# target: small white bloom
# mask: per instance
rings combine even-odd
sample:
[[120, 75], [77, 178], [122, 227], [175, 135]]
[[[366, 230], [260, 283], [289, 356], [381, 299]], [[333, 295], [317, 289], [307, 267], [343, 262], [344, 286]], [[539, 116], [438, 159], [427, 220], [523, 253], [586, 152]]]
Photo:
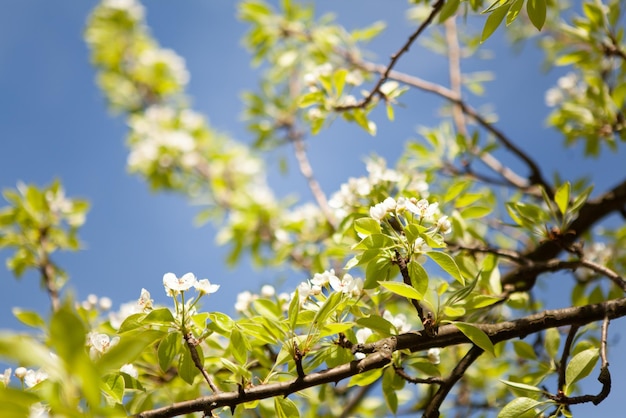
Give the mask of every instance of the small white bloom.
[[334, 268], [326, 271], [322, 273], [315, 273], [313, 278], [311, 280], [311, 284], [316, 285], [320, 287], [326, 286], [333, 278], [338, 280], [335, 274]]
[[[368, 328], [361, 328], [363, 329], [359, 329], [356, 333], [356, 338], [358, 343], [361, 344], [365, 344], [370, 336], [373, 334], [372, 330]], [[360, 360], [366, 357], [367, 356], [363, 353], [358, 352], [360, 353], [355, 353], [355, 359]]]
[[385, 210], [384, 206], [380, 203], [379, 203], [371, 207], [370, 206], [369, 214], [370, 212], [370, 217], [374, 219], [379, 222], [381, 222], [385, 217], [387, 213], [386, 208]]
[[98, 300], [98, 304], [99, 308], [103, 311], [107, 311], [111, 309], [112, 305], [112, 300], [108, 297], [103, 297]]
[[197, 279], [193, 273], [187, 273], [178, 279], [175, 274], [171, 273], [166, 273], [163, 277], [163, 284], [168, 295], [168, 296], [172, 296], [180, 292], [188, 290], [192, 287], [197, 283]]
[[308, 118], [312, 120], [315, 120], [323, 117], [322, 113], [320, 109], [316, 107], [314, 107], [309, 109], [308, 108], [307, 114]]
[[358, 296], [362, 293], [363, 284], [362, 280], [353, 278], [350, 274], [346, 273], [340, 281], [336, 276], [331, 277], [329, 282], [331, 286], [335, 291], [353, 295]]
[[235, 304], [235, 309], [239, 312], [243, 312], [247, 310], [252, 302], [255, 298], [255, 295], [248, 291], [240, 292], [237, 296], [237, 300]]
[[6, 368], [1, 378], [0, 379], [4, 384], [5, 387], [9, 385], [11, 377], [12, 369], [10, 368]]
[[261, 289], [261, 295], [266, 298], [273, 298], [276, 293], [275, 289], [273, 286], [269, 285], [263, 285]]
[[196, 281], [193, 285], [200, 293], [207, 294], [211, 294], [217, 292], [217, 291], [220, 287], [220, 285], [213, 284], [212, 285], [208, 279], [201, 279], [203, 280]]
[[29, 369], [26, 373], [23, 380], [25, 385], [30, 388], [34, 387], [34, 386], [48, 378], [48, 374], [40, 369], [36, 371]]
[[14, 374], [18, 379], [23, 380], [26, 375], [28, 371], [25, 367], [17, 367], [15, 370]]
[[428, 351], [427, 356], [428, 360], [433, 364], [439, 364], [440, 362], [440, 349], [438, 348], [430, 348]]
[[449, 216], [444, 215], [437, 220], [437, 227], [439, 231], [443, 234], [446, 234], [452, 231], [452, 225], [448, 217]]
[[119, 337], [115, 337], [111, 339], [107, 334], [90, 333], [88, 336], [88, 340], [87, 344], [90, 346], [90, 355], [92, 359], [96, 358], [108, 351], [108, 350], [119, 342]]
[[411, 325], [408, 321], [407, 316], [401, 313], [395, 316], [388, 311], [384, 311], [383, 318], [393, 324], [399, 334], [405, 333], [411, 330]]
[[138, 371], [133, 364], [123, 364], [125, 365], [121, 366], [120, 371], [127, 374], [136, 379], [138, 378]]
[[144, 311], [151, 310], [153, 307], [153, 301], [149, 292], [144, 288], [142, 288], [141, 291], [140, 296], [137, 302], [138, 307], [142, 309]]
[[87, 301], [92, 307], [98, 304], [98, 299], [97, 295], [93, 294], [89, 294], [87, 297]]

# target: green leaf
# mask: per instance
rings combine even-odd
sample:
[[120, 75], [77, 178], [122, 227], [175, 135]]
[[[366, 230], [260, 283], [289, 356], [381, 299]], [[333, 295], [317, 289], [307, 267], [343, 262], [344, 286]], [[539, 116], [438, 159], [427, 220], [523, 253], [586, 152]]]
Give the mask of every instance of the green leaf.
[[249, 343], [241, 332], [238, 327], [234, 327], [231, 334], [230, 343], [230, 350], [236, 360], [241, 364], [245, 364], [247, 360], [248, 354], [250, 347]]
[[515, 353], [520, 357], [524, 359], [533, 360], [537, 359], [536, 353], [531, 345], [524, 341], [513, 341], [513, 345]]
[[508, 403], [500, 412], [496, 418], [536, 418], [538, 415], [536, 408], [542, 405], [543, 403], [527, 397], [519, 397]]
[[296, 288], [295, 293], [289, 305], [288, 312], [289, 317], [288, 317], [291, 330], [295, 330], [297, 325], [298, 317], [300, 309], [300, 302], [299, 291], [297, 287]]
[[319, 325], [325, 323], [328, 318], [336, 311], [343, 298], [343, 293], [339, 292], [333, 292], [327, 299], [317, 312], [313, 320], [313, 324]]
[[[182, 380], [191, 385], [192, 385], [195, 377], [199, 372], [194, 363], [190, 353], [188, 349], [184, 349], [179, 361], [178, 369], [178, 373]], [[198, 349], [200, 347], [195, 347]]]
[[13, 308], [13, 314], [19, 321], [28, 326], [35, 328], [42, 328], [46, 325], [45, 321], [37, 312], [31, 311], [25, 311], [18, 308]]
[[495, 356], [494, 348], [493, 344], [487, 335], [480, 329], [474, 325], [462, 322], [452, 322], [463, 334], [475, 344], [487, 352], [488, 352]]
[[341, 96], [345, 84], [345, 80], [348, 73], [348, 70], [342, 68], [338, 70], [333, 74], [333, 82], [334, 84], [337, 97]]
[[314, 105], [318, 105], [324, 101], [324, 93], [320, 91], [310, 92], [305, 94], [299, 98], [298, 105], [299, 107], [304, 108]]
[[524, 0], [514, 0], [509, 9], [507, 13], [506, 26], [510, 25], [518, 16], [520, 12], [524, 2]]
[[429, 280], [428, 274], [424, 268], [416, 260], [411, 260], [407, 266], [412, 286], [419, 294], [423, 295], [427, 292], [428, 288]]
[[136, 334], [129, 334], [120, 336], [119, 342], [108, 350], [102, 356], [97, 362], [98, 366], [105, 371], [117, 371], [123, 364], [131, 363], [147, 348], [153, 345], [156, 341], [165, 337], [164, 332], [155, 330], [145, 330]]
[[170, 367], [176, 355], [181, 351], [182, 345], [181, 343], [182, 337], [179, 333], [173, 332], [167, 335], [164, 339], [160, 341], [157, 352], [159, 365], [162, 371], [167, 371]]
[[167, 325], [168, 326], [175, 322], [175, 318], [173, 317], [172, 313], [169, 308], [159, 308], [151, 311], [141, 322], [147, 322], [151, 323]]
[[50, 322], [50, 344], [55, 348], [57, 353], [67, 364], [71, 365], [80, 354], [84, 354], [87, 330], [84, 324], [74, 311], [67, 307], [63, 307], [57, 311], [53, 315]]
[[123, 376], [119, 373], [115, 374], [111, 374], [105, 379], [105, 383], [104, 387], [105, 393], [120, 404], [123, 400], [125, 385], [125, 381]]
[[492, 212], [493, 208], [487, 207], [475, 206], [471, 206], [460, 210], [460, 214], [463, 219], [470, 219], [481, 218], [487, 215]]
[[460, 0], [450, 0], [446, 1], [441, 10], [439, 13], [439, 23], [443, 22], [456, 13], [457, 10], [460, 4]]
[[481, 39], [481, 43], [487, 40], [495, 31], [499, 26], [507, 13], [509, 8], [506, 4], [499, 7], [490, 12], [489, 16], [487, 18], [482, 32]]
[[354, 228], [356, 232], [366, 235], [377, 234], [381, 234], [381, 228], [379, 222], [369, 217], [358, 218], [354, 223]]
[[389, 121], [394, 121], [395, 116], [394, 115], [394, 110], [393, 106], [391, 102], [387, 102], [386, 105], [386, 111], [387, 117]]
[[545, 22], [546, 18], [546, 0], [527, 0], [527, 11], [529, 18], [535, 27], [539, 30], [541, 30]]
[[274, 397], [275, 416], [279, 418], [296, 418], [300, 417], [300, 413], [298, 407], [294, 402], [287, 398], [278, 396], [279, 397]]
[[554, 328], [548, 328], [545, 333], [545, 340], [544, 344], [546, 349], [547, 354], [553, 359], [557, 359], [558, 350], [560, 343], [560, 335], [558, 330]]
[[419, 300], [423, 300], [423, 294], [421, 294], [414, 288], [404, 283], [396, 282], [384, 281], [380, 281], [379, 284], [384, 288], [395, 294], [411, 299]]
[[560, 211], [563, 216], [566, 212], [569, 204], [570, 196], [570, 191], [571, 187], [569, 182], [567, 182], [562, 185], [556, 190], [554, 200], [558, 207]]
[[352, 377], [348, 383], [347, 387], [358, 386], [366, 386], [371, 384], [377, 381], [382, 375], [384, 369], [374, 369], [363, 373], [357, 374]]
[[359, 326], [368, 328], [384, 337], [387, 337], [395, 334], [395, 326], [390, 322], [382, 317], [378, 315], [373, 314], [363, 318], [359, 318], [356, 322]]
[[599, 350], [596, 348], [590, 348], [575, 355], [568, 364], [566, 370], [565, 382], [568, 389], [570, 389], [571, 385], [590, 374], [593, 369], [594, 368], [599, 357]]
[[456, 280], [465, 286], [465, 281], [461, 274], [460, 270], [454, 259], [448, 254], [440, 251], [431, 251], [424, 254], [432, 259], [436, 263], [445, 271], [449, 274]]
[[369, 262], [366, 269], [365, 275], [366, 277], [364, 285], [364, 289], [372, 289], [376, 287], [378, 282], [382, 280], [387, 280], [390, 275], [390, 272], [393, 266], [389, 259], [380, 257]]
[[508, 386], [525, 391], [537, 393], [543, 393], [544, 391], [536, 386], [532, 386], [527, 384], [500, 379], [500, 381]]

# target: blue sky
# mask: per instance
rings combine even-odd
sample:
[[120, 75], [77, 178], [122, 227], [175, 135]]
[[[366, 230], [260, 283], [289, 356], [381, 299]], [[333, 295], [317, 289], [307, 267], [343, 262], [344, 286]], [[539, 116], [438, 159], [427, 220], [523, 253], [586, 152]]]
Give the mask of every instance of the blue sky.
[[[138, 297], [142, 287], [150, 290], [157, 302], [166, 302], [161, 275], [170, 271], [180, 275], [188, 271], [223, 286], [209, 301], [205, 308], [232, 313], [237, 292], [256, 289], [279, 278], [271, 272], [255, 270], [246, 264], [234, 269], [224, 268], [225, 249], [214, 246], [215, 229], [209, 225], [199, 228], [192, 223], [197, 210], [178, 195], [152, 194], [140, 178], [126, 174], [125, 123], [123, 117], [112, 115], [94, 81], [95, 75], [82, 34], [87, 17], [96, 2], [63, 0], [51, 2], [23, 1], [4, 2], [0, 20], [0, 188], [14, 187], [18, 181], [42, 185], [60, 177], [68, 195], [87, 198], [93, 205], [80, 235], [86, 248], [81, 252], [55, 255], [55, 260], [70, 273], [69, 287], [81, 300], [91, 293], [112, 298], [115, 306]], [[252, 141], [241, 120], [241, 91], [255, 88], [258, 73], [250, 67], [248, 54], [240, 45], [246, 27], [236, 19], [235, 2], [191, 0], [183, 2], [147, 2], [147, 19], [152, 31], [162, 46], [171, 48], [185, 58], [191, 77], [188, 91], [195, 109], [207, 115], [213, 126], [244, 142]], [[487, 85], [488, 96], [475, 100], [472, 104], [492, 103], [499, 113], [499, 126], [542, 163], [548, 176], [558, 167], [566, 178], [585, 174], [593, 177], [598, 191], [617, 182], [626, 174], [622, 163], [625, 154], [603, 154], [601, 161], [581, 162], [579, 149], [562, 149], [560, 137], [545, 127], [544, 92], [564, 71], [540, 72], [541, 55], [526, 47], [519, 56], [504, 49], [501, 29], [484, 46], [496, 52], [494, 60], [468, 63], [466, 68], [495, 70], [497, 79]], [[435, 124], [439, 102], [426, 93], [411, 92], [401, 98], [406, 106], [397, 110], [394, 124], [379, 121], [378, 135], [372, 138], [356, 127], [339, 122], [309, 142], [310, 157], [318, 178], [329, 195], [348, 177], [364, 174], [363, 158], [375, 150], [393, 164], [407, 140], [417, 138], [416, 126]], [[388, 21], [388, 29], [371, 47], [378, 62], [386, 63], [389, 55], [400, 47], [413, 27], [404, 17], [406, 2], [354, 1], [338, 2], [327, 0], [317, 2], [319, 11], [333, 10], [350, 30], [380, 19]], [[38, 287], [38, 276], [29, 273], [18, 283], [2, 265], [0, 269], [0, 328], [17, 326], [10, 312], [13, 306], [45, 311], [49, 300]], [[446, 64], [441, 58], [423, 55], [423, 48], [415, 45], [397, 68], [445, 84]], [[311, 197], [293, 163], [287, 176], [277, 174], [278, 157], [292, 158], [287, 147], [268, 157], [269, 179], [280, 194], [295, 193], [307, 201]], [[616, 378], [612, 395], [598, 410], [615, 414], [626, 383]], [[552, 308], [568, 303], [558, 285], [546, 283]], [[619, 352], [626, 326], [613, 323], [614, 355]], [[284, 290], [293, 289], [304, 277], [295, 274], [288, 278]], [[613, 355], [614, 376], [621, 376], [626, 368]], [[597, 390], [594, 377], [590, 390]], [[8, 253], [0, 252], [3, 261]]]

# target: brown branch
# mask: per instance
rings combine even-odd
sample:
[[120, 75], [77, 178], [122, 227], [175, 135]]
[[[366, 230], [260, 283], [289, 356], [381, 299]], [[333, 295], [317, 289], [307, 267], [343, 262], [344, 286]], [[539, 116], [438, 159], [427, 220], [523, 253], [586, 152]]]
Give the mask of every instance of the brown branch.
[[[449, 101], [460, 108], [464, 114], [468, 116], [493, 135], [499, 140], [504, 139], [504, 144], [514, 144], [503, 133], [485, 119], [473, 108], [466, 103], [451, 90], [443, 86], [422, 79], [414, 76], [395, 71], [389, 72], [389, 78], [427, 92], [433, 93]], [[469, 151], [480, 159], [483, 163], [492, 170], [502, 176], [509, 184], [530, 194], [541, 196], [540, 192], [531, 188], [532, 183], [509, 168], [503, 164], [489, 153], [479, 152], [480, 150], [476, 148]], [[384, 73], [386, 67], [369, 62], [358, 60], [354, 56], [345, 55], [349, 62], [357, 67], [370, 72]], [[531, 169], [531, 178], [533, 173], [533, 167], [538, 171], [538, 166], [524, 153], [519, 148], [515, 147], [516, 151], [522, 153], [524, 161], [529, 160], [533, 163], [529, 166]]]
[[439, 409], [445, 399], [453, 387], [464, 374], [469, 367], [484, 351], [483, 349], [475, 345], [474, 345], [466, 354], [463, 358], [455, 367], [450, 375], [440, 387], [428, 404], [423, 415], [424, 418], [435, 418], [439, 417]]
[[[611, 213], [623, 210], [626, 205], [626, 179], [602, 195], [585, 203], [579, 212], [578, 216], [571, 224], [568, 229], [573, 232], [564, 236], [562, 242], [548, 241], [542, 243], [522, 255], [526, 259], [535, 262], [545, 261], [555, 258], [564, 248], [573, 243], [593, 226]], [[509, 287], [514, 291], [528, 291], [534, 286], [539, 271], [527, 270], [523, 266], [504, 275], [501, 281], [504, 288]]]
[[394, 371], [395, 369], [396, 374], [406, 381], [410, 383], [417, 384], [444, 384], [445, 380], [441, 378], [437, 377], [419, 378], [413, 377], [406, 373], [403, 368], [398, 366], [394, 366]]
[[375, 385], [376, 382], [365, 386], [360, 387], [356, 395], [351, 398], [345, 406], [338, 418], [345, 418], [353, 416], [353, 412], [356, 407], [361, 404], [362, 401], [369, 392]]
[[56, 268], [54, 264], [50, 259], [50, 255], [46, 250], [48, 238], [48, 227], [40, 228], [39, 230], [37, 257], [38, 257], [37, 263], [41, 276], [41, 280], [50, 298], [52, 310], [56, 311], [60, 308], [59, 287], [55, 280], [56, 272]]
[[[361, 360], [357, 360], [332, 368], [308, 374], [303, 379], [297, 378], [290, 381], [264, 384], [239, 391], [225, 392], [177, 403], [137, 414], [137, 417], [170, 417], [200, 411], [207, 412], [220, 407], [232, 407], [246, 402], [278, 396], [285, 396], [304, 389], [328, 383], [333, 383], [370, 370], [381, 368], [389, 364], [393, 351], [408, 349], [413, 352], [427, 350], [434, 347], [446, 347], [470, 342], [465, 335], [453, 325], [445, 325], [440, 328], [437, 336], [431, 337], [415, 332], [407, 333], [387, 338], [366, 346], [376, 346], [379, 350]], [[546, 311], [512, 321], [507, 321], [495, 324], [474, 324], [488, 335], [493, 343], [523, 337], [547, 329], [570, 325], [583, 325], [606, 318], [613, 319], [626, 316], [626, 297], [597, 304]]]
[[301, 173], [306, 180], [309, 188], [312, 194], [328, 223], [332, 226], [334, 231], [337, 227], [337, 221], [325, 195], [319, 183], [314, 176], [313, 170], [308, 158], [305, 147], [303, 138], [301, 133], [296, 131], [294, 126], [290, 125], [288, 129], [288, 139], [292, 142], [296, 159]]
[[572, 345], [576, 334], [579, 328], [579, 325], [572, 325], [568, 333], [564, 346], [561, 358], [559, 365], [558, 382], [557, 387], [558, 391], [562, 391], [565, 385], [566, 371], [567, 358], [569, 357]]
[[194, 364], [200, 372], [211, 389], [215, 394], [221, 393], [207, 372], [204, 367], [197, 351], [196, 346], [198, 342], [191, 333], [184, 333], [184, 338]]
[[360, 108], [365, 108], [373, 99], [375, 95], [383, 94], [380, 89], [384, 82], [388, 79], [393, 68], [404, 53], [408, 52], [412, 44], [431, 23], [444, 5], [444, 0], [438, 0], [433, 4], [433, 8], [428, 17], [407, 40], [403, 46], [395, 53], [391, 57], [390, 63], [389, 63], [381, 74], [376, 84], [362, 100], [354, 104], [348, 105], [335, 106], [333, 110], [342, 111]]

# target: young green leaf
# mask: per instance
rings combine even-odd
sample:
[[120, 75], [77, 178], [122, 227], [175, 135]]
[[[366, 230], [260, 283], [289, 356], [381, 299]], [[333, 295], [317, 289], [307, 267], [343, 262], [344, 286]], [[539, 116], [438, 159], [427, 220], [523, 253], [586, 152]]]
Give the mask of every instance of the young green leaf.
[[535, 386], [532, 386], [527, 384], [500, 379], [500, 381], [508, 386], [525, 391], [536, 393], [543, 393], [543, 390]]
[[539, 415], [537, 409], [539, 407], [546, 403], [544, 402], [540, 402], [527, 397], [519, 397], [508, 403], [500, 412], [496, 418], [535, 418]]
[[381, 234], [381, 228], [379, 222], [378, 222], [372, 218], [368, 217], [358, 218], [354, 223], [354, 228], [356, 232], [368, 236], [372, 234]]
[[558, 207], [560, 211], [563, 216], [566, 212], [569, 204], [570, 196], [570, 191], [571, 187], [569, 182], [567, 182], [562, 185], [556, 190], [554, 200]]
[[395, 294], [411, 299], [419, 300], [423, 299], [423, 294], [421, 294], [414, 288], [404, 283], [384, 281], [380, 281], [379, 284], [386, 289]]
[[463, 334], [475, 344], [487, 352], [488, 352], [495, 356], [494, 348], [493, 344], [487, 335], [480, 329], [474, 325], [462, 322], [452, 322]]
[[546, 18], [546, 0], [527, 0], [527, 11], [529, 18], [535, 27], [539, 30], [541, 30], [545, 22]]
[[430, 251], [425, 254], [434, 261], [445, 271], [453, 277], [457, 281], [464, 285], [465, 281], [458, 266], [453, 258], [448, 254], [443, 252], [437, 251]]
[[570, 389], [570, 386], [576, 382], [589, 375], [595, 366], [599, 356], [599, 350], [596, 348], [590, 348], [575, 355], [568, 364], [566, 370], [565, 382], [568, 389]]
[[482, 33], [481, 38], [481, 42], [486, 41], [495, 31], [499, 26], [507, 13], [509, 8], [506, 4], [504, 5], [492, 10], [486, 20]]

